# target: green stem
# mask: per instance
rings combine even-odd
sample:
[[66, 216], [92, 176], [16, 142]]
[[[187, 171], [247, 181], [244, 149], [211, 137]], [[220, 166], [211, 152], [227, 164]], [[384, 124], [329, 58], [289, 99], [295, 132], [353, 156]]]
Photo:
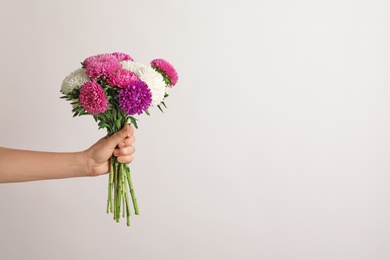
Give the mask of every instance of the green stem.
[[134, 208], [136, 216], [137, 215], [139, 215], [139, 211], [137, 201], [135, 194], [134, 189], [131, 178], [130, 169], [128, 165], [125, 165], [126, 172], [128, 184], [130, 189], [130, 193], [131, 195]]
[[113, 158], [111, 156], [110, 161], [110, 165], [109, 180], [108, 191], [107, 208], [107, 213], [111, 212], [112, 214], [113, 210], [112, 193], [113, 184], [114, 172], [113, 162]]
[[118, 192], [117, 194], [116, 209], [116, 221], [118, 222], [120, 221], [121, 207], [122, 191], [122, 181], [121, 174], [122, 174], [120, 170], [119, 163], [117, 162], [116, 161], [117, 179], [117, 188]]
[[129, 201], [128, 192], [129, 194], [128, 188], [125, 182], [127, 181], [125, 179], [127, 175], [125, 170], [124, 167], [125, 167], [124, 164], [121, 164], [121, 170], [123, 174], [123, 181], [125, 192], [125, 200], [126, 210], [127, 226], [130, 226], [130, 214]]

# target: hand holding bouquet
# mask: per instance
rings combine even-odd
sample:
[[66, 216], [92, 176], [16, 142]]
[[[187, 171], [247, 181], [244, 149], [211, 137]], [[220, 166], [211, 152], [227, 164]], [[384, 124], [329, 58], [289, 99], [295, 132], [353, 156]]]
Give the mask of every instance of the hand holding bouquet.
[[[165, 100], [168, 96], [168, 89], [174, 86], [178, 80], [177, 72], [171, 64], [162, 59], [155, 59], [148, 66], [135, 62], [128, 54], [120, 53], [102, 54], [89, 57], [82, 62], [82, 67], [74, 71], [63, 80], [61, 91], [64, 99], [71, 101], [73, 116], [92, 115], [100, 128], [107, 128], [108, 137], [120, 130], [128, 123], [132, 124], [137, 128], [137, 120], [134, 115], [149, 114], [148, 108], [155, 106], [162, 111], [165, 106]], [[131, 197], [135, 215], [139, 215], [139, 211], [128, 164], [123, 164], [117, 161], [115, 155], [110, 158], [110, 168], [108, 186], [107, 213], [113, 213], [114, 219], [119, 223], [121, 215], [127, 217], [127, 225], [130, 226], [130, 209], [129, 192]]]

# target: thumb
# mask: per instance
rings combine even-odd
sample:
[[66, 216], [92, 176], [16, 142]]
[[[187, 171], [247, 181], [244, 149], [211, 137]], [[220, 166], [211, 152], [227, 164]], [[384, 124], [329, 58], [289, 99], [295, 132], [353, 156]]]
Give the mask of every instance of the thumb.
[[131, 125], [125, 125], [123, 128], [111, 136], [106, 139], [106, 143], [109, 148], [114, 149], [115, 149], [118, 144], [128, 136], [130, 136], [132, 129], [130, 126]]

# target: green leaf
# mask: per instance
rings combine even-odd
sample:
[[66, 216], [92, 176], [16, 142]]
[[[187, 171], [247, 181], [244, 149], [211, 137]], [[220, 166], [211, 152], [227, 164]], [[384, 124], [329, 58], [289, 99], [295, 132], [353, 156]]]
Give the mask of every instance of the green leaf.
[[131, 122], [132, 125], [134, 125], [134, 127], [138, 129], [137, 120], [138, 119], [133, 118], [135, 117], [129, 116], [129, 118]]
[[117, 113], [116, 109], [112, 109], [112, 111], [111, 109], [112, 113], [111, 117], [114, 119], [118, 118], [117, 117]]
[[104, 128], [110, 128], [110, 125], [104, 122], [100, 122], [98, 125], [99, 125], [99, 129]]
[[121, 128], [121, 122], [118, 118], [118, 120], [116, 120], [116, 124], [117, 130], [120, 130]]

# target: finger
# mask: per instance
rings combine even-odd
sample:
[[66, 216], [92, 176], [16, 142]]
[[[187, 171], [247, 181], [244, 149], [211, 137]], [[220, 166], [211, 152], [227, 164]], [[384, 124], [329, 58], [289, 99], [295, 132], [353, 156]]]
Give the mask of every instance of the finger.
[[113, 149], [123, 140], [127, 137], [132, 136], [134, 129], [133, 127], [129, 125], [125, 125], [123, 128], [111, 136], [106, 139], [107, 145], [108, 147]]
[[134, 160], [134, 156], [132, 155], [123, 155], [125, 156], [121, 156], [117, 157], [118, 162], [123, 163], [129, 163], [133, 161]]
[[133, 154], [135, 152], [135, 148], [132, 146], [127, 146], [129, 147], [125, 147], [120, 149], [115, 149], [113, 153], [115, 157], [116, 156], [124, 156]]
[[134, 136], [130, 136], [132, 137], [129, 137], [125, 139], [118, 144], [118, 148], [122, 148], [127, 147], [133, 145], [135, 140]]
[[134, 133], [134, 127], [131, 125], [129, 125], [130, 128], [128, 136], [132, 136]]
[[118, 144], [118, 147], [121, 148], [127, 147], [133, 145], [135, 141], [135, 138], [133, 134], [132, 136], [128, 137], [122, 141]]

